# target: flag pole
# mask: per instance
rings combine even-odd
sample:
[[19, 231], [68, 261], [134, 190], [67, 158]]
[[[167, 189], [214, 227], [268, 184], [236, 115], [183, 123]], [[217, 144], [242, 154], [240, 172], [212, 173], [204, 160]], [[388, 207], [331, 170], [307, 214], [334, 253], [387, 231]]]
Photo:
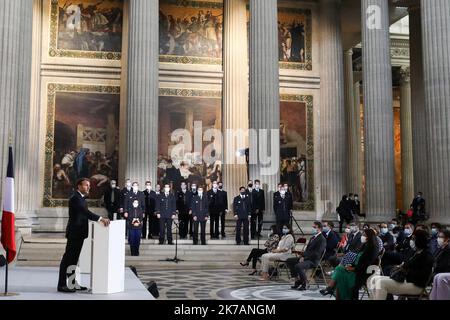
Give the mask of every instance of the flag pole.
[[5, 249], [6, 253], [6, 259], [7, 261], [5, 267], [5, 290], [4, 295], [7, 296], [8, 294], [8, 263], [9, 265], [8, 260], [8, 249]]

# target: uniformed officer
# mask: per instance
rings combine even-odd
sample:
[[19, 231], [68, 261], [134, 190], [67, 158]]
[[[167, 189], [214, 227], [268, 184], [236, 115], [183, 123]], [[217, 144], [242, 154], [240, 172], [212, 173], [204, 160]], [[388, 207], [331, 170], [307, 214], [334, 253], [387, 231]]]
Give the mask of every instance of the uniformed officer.
[[192, 194], [188, 189], [187, 191], [187, 186], [185, 182], [181, 182], [181, 190], [177, 194], [177, 207], [179, 222], [179, 229], [180, 239], [185, 239], [187, 238], [189, 223], [189, 211], [191, 203]]
[[219, 239], [219, 227], [220, 213], [222, 209], [223, 205], [221, 204], [221, 200], [218, 188], [218, 184], [217, 181], [213, 181], [213, 188], [207, 192], [209, 208], [210, 224], [210, 233], [211, 239]]
[[132, 184], [130, 179], [126, 179], [125, 186], [121, 191], [120, 193], [119, 210], [118, 219], [123, 219], [124, 209], [125, 204], [124, 203], [127, 195], [132, 189]]
[[286, 195], [286, 191], [283, 187], [279, 192], [279, 196], [276, 197], [273, 206], [276, 218], [276, 221], [279, 232], [281, 233], [283, 225], [285, 225], [290, 226], [291, 214], [292, 209], [290, 200], [288, 196]]
[[222, 238], [226, 238], [225, 228], [226, 224], [225, 226], [226, 215], [228, 211], [228, 200], [227, 193], [223, 188], [223, 184], [222, 182], [218, 182], [218, 186], [220, 198], [220, 202], [222, 206], [220, 214], [221, 234]]
[[[192, 215], [190, 213], [189, 218], [189, 234], [193, 239], [193, 229], [194, 223]], [[194, 183], [192, 183], [190, 187], [191, 189], [191, 195], [193, 196], [198, 195], [197, 185]]]
[[164, 188], [164, 193], [157, 198], [156, 207], [157, 216], [160, 221], [160, 229], [159, 244], [164, 244], [165, 236], [166, 231], [167, 235], [168, 244], [171, 245], [173, 244], [172, 231], [172, 224], [177, 215], [176, 206], [176, 199], [173, 193], [170, 192], [170, 185], [166, 184]]
[[103, 199], [105, 207], [108, 212], [108, 216], [109, 220], [113, 221], [114, 219], [114, 214], [118, 214], [120, 203], [120, 190], [121, 189], [117, 188], [117, 184], [115, 180], [111, 180], [110, 187], [111, 188], [106, 188]]
[[191, 212], [193, 219], [194, 223], [193, 238], [193, 244], [196, 245], [198, 244], [198, 237], [199, 225], [200, 227], [200, 237], [202, 245], [206, 245], [206, 223], [209, 217], [208, 208], [208, 197], [203, 194], [203, 188], [199, 186], [198, 190], [198, 194], [193, 196], [191, 202]]
[[127, 222], [129, 231], [128, 239], [130, 247], [131, 255], [134, 256], [139, 256], [139, 249], [141, 240], [142, 228], [143, 221], [145, 214], [141, 207], [138, 199], [133, 199], [132, 209], [125, 213], [125, 217], [127, 218]]
[[249, 220], [251, 217], [251, 207], [249, 199], [246, 195], [246, 188], [242, 186], [239, 190], [240, 190], [240, 194], [234, 198], [233, 205], [234, 216], [236, 220], [236, 244], [240, 246], [241, 240], [241, 227], [243, 224], [243, 231], [244, 245], [249, 245]]
[[156, 184], [155, 187], [155, 193], [153, 194], [155, 205], [155, 211], [153, 215], [153, 223], [151, 233], [152, 231], [152, 235], [159, 238], [160, 228], [160, 220], [157, 216], [156, 211], [156, 206], [158, 199], [161, 195], [162, 193], [160, 184]]
[[251, 234], [254, 239], [256, 231], [258, 237], [261, 237], [261, 233], [263, 224], [263, 216], [265, 209], [265, 196], [264, 191], [261, 187], [261, 183], [260, 180], [255, 180], [255, 183], [253, 193], [252, 219], [251, 224]]
[[[145, 215], [143, 219], [142, 228], [142, 239], [146, 239], [148, 235], [148, 239], [152, 239], [152, 230], [154, 229], [153, 225], [155, 222], [156, 218], [154, 214], [155, 210], [155, 205], [156, 193], [152, 190], [152, 186], [150, 181], [146, 181], [146, 188], [143, 193], [145, 198]], [[147, 221], [148, 223], [148, 233], [147, 230]]]
[[124, 213], [129, 213], [133, 208], [133, 202], [134, 200], [138, 200], [140, 209], [145, 212], [145, 197], [143, 192], [139, 191], [139, 186], [138, 182], [133, 182], [132, 186], [132, 190], [126, 194], [123, 207]]

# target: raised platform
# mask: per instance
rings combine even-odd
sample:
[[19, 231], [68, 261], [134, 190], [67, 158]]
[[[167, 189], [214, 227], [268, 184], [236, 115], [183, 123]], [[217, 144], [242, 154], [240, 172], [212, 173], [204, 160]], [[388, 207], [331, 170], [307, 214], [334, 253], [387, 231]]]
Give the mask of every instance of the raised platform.
[[[18, 293], [19, 295], [8, 297], [0, 297], [0, 301], [5, 300], [155, 300], [138, 278], [134, 274], [131, 270], [127, 268], [125, 274], [125, 292], [108, 295], [95, 295], [86, 292], [82, 293], [67, 294], [57, 292], [56, 288], [58, 279], [58, 268], [46, 267], [12, 267], [9, 271], [9, 292]], [[81, 275], [81, 285], [89, 287], [90, 281], [90, 275]], [[2, 279], [0, 286], [0, 292], [4, 292], [4, 284], [3, 280], [5, 275], [5, 268], [0, 268], [0, 279]]]

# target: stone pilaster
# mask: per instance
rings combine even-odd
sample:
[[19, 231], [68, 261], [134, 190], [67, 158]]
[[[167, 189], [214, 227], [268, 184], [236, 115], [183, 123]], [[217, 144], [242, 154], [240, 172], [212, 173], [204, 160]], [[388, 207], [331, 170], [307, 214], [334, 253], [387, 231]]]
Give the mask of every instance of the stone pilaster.
[[450, 88], [450, 3], [446, 0], [438, 0], [428, 1], [421, 0], [423, 58], [425, 101], [425, 121], [424, 125], [427, 131], [427, 142], [429, 157], [427, 172], [429, 179], [428, 190], [424, 191], [427, 198], [427, 210], [430, 214], [432, 221], [438, 221], [446, 223], [450, 223], [450, 198], [448, 192], [450, 188]]
[[159, 5], [158, 1], [138, 0], [130, 0], [129, 5], [129, 23], [127, 77], [127, 111], [126, 160], [125, 177], [139, 182], [142, 187], [146, 180], [156, 181], [158, 146], [158, 120], [159, 108], [158, 104], [159, 54]]
[[392, 74], [390, 58], [389, 19], [389, 7], [388, 0], [362, 0], [362, 40], [363, 62], [364, 110], [365, 140], [365, 168], [366, 190], [366, 213], [369, 220], [381, 221], [392, 218], [395, 214], [396, 204], [395, 184], [393, 132], [392, 81]]
[[400, 124], [401, 130], [401, 153], [402, 175], [402, 193], [403, 205], [402, 210], [406, 212], [409, 208], [410, 203], [414, 196], [413, 152], [412, 133], [411, 110], [411, 92], [410, 71], [409, 67], [401, 69], [401, 84], [400, 91], [401, 107], [400, 105], [401, 120]]
[[[258, 131], [258, 142], [254, 137], [250, 137], [250, 164], [249, 169], [250, 179], [260, 179], [263, 186], [267, 193], [266, 214], [265, 220], [274, 220], [272, 207], [273, 193], [276, 189], [279, 178], [279, 158], [280, 154], [279, 135], [280, 119], [279, 96], [279, 74], [278, 53], [277, 0], [250, 0], [250, 124], [250, 128]], [[260, 140], [264, 137], [266, 142]], [[273, 137], [274, 143], [270, 143]], [[263, 162], [271, 162], [267, 165]]]
[[[325, 202], [326, 214], [334, 212], [339, 203], [343, 194], [347, 193], [346, 181], [348, 164], [347, 161], [347, 145], [346, 116], [344, 102], [344, 61], [342, 43], [341, 25], [340, 16], [340, 0], [320, 0], [321, 20], [321, 66], [322, 64], [320, 97], [321, 102], [320, 111], [321, 185], [321, 190], [322, 198]], [[345, 91], [348, 95], [347, 103], [351, 103], [351, 91]]]
[[224, 99], [223, 106], [224, 117], [223, 117], [225, 137], [224, 138], [224, 158], [225, 162], [224, 173], [224, 186], [230, 195], [228, 201], [232, 201], [233, 197], [239, 193], [239, 187], [246, 185], [248, 179], [245, 155], [238, 157], [236, 155], [237, 151], [244, 149], [248, 146], [248, 138], [241, 141], [238, 140], [246, 135], [249, 126], [248, 101], [249, 90], [248, 87], [248, 53], [247, 46], [242, 44], [247, 44], [247, 25], [246, 4], [246, 0], [226, 0], [224, 3], [224, 76], [223, 95]]
[[361, 209], [364, 213], [365, 196], [362, 189], [362, 177], [364, 173], [364, 153], [362, 149], [361, 135], [361, 85], [359, 81], [354, 83], [353, 88], [353, 97], [354, 101], [353, 105], [354, 109], [352, 113], [352, 117], [354, 117], [354, 121], [353, 125], [355, 126], [351, 131], [355, 133], [350, 137], [350, 143], [355, 150], [356, 155], [354, 155], [356, 162], [352, 162], [354, 165], [354, 172], [352, 173], [356, 182], [355, 187], [354, 193], [358, 194], [361, 204]]

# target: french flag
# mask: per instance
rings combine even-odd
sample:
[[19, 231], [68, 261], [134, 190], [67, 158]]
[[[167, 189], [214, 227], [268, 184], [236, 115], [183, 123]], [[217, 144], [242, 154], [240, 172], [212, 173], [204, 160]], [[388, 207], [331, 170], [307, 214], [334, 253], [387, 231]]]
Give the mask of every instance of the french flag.
[[14, 202], [14, 176], [13, 155], [12, 148], [10, 145], [9, 152], [7, 174], [4, 187], [3, 200], [3, 210], [1, 226], [1, 243], [6, 251], [7, 253], [7, 260], [9, 264], [14, 260], [16, 255], [15, 232]]

